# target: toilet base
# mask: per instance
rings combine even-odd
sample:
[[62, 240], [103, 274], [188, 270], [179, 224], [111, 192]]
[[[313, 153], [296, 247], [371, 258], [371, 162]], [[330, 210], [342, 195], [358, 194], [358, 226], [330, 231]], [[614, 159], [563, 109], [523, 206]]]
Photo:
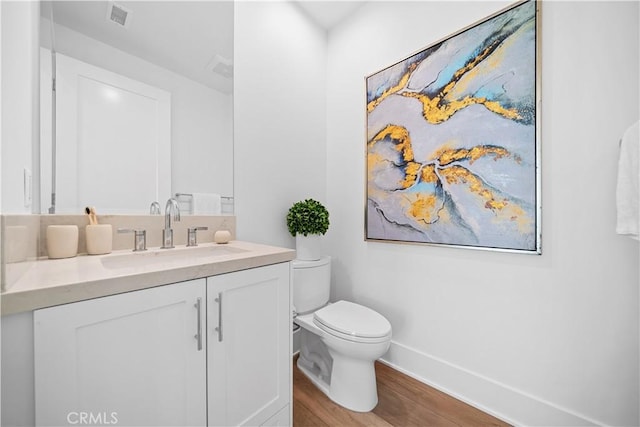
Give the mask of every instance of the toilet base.
[[[301, 372], [320, 390], [335, 403], [350, 410], [357, 412], [369, 412], [374, 409], [378, 402], [377, 389], [375, 383], [375, 371], [372, 366], [373, 378], [369, 372], [364, 372], [365, 375], [353, 375], [356, 373], [351, 369], [349, 376], [349, 380], [342, 383], [333, 381], [330, 385], [320, 378], [318, 374], [318, 370], [308, 367], [299, 357], [297, 365]], [[338, 364], [338, 371], [342, 368]], [[334, 364], [334, 370], [337, 365]], [[370, 384], [372, 379], [373, 385]]]
[[305, 363], [302, 357], [298, 357], [297, 366], [300, 371], [319, 389], [326, 395], [329, 397], [329, 386], [326, 381], [322, 380], [319, 376], [319, 369], [312, 367]]
[[[374, 350], [369, 357], [354, 358], [352, 344], [339, 339], [335, 342], [328, 337], [312, 324], [300, 318], [296, 320], [302, 326], [301, 349], [297, 363], [298, 367], [311, 382], [333, 401], [343, 407], [358, 412], [369, 412], [377, 405], [378, 399], [374, 363], [375, 359], [384, 353], [389, 346], [388, 342], [377, 344], [364, 344], [364, 352], [369, 353]], [[332, 341], [332, 346], [328, 346], [324, 340], [328, 338]]]

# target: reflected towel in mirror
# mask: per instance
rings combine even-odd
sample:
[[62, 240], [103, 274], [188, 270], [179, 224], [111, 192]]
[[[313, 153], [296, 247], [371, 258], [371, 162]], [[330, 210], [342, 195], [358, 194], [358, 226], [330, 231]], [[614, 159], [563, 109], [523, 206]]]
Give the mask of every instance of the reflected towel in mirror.
[[616, 232], [633, 238], [638, 240], [640, 216], [639, 215], [639, 182], [640, 178], [639, 159], [640, 143], [639, 130], [640, 122], [636, 122], [625, 133], [621, 141], [619, 158], [617, 187], [616, 191], [617, 211], [617, 217]]
[[195, 215], [221, 215], [221, 198], [220, 194], [210, 193], [193, 193], [192, 196], [191, 213]]

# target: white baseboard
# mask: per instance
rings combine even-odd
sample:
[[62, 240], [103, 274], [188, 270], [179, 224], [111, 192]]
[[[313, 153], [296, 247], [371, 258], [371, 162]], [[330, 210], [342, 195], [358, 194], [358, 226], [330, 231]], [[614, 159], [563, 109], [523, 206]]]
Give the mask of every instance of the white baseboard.
[[513, 425], [528, 426], [597, 426], [603, 424], [517, 389], [420, 351], [392, 341], [389, 351], [380, 361], [414, 378], [485, 412]]

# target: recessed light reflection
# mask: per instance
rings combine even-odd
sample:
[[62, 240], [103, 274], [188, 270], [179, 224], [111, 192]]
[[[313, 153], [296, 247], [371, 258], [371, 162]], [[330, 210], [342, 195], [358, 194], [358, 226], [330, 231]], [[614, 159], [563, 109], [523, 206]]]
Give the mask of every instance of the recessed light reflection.
[[120, 98], [120, 95], [117, 90], [108, 87], [104, 87], [103, 90], [103, 94], [104, 98], [113, 102], [117, 102]]

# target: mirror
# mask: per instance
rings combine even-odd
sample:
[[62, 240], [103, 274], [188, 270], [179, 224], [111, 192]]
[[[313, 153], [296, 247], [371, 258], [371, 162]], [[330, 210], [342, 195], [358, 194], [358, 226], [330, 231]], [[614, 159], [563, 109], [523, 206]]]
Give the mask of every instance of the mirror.
[[[158, 201], [164, 210], [164, 202], [178, 193], [182, 213], [193, 212], [192, 195], [203, 196], [208, 203], [212, 194], [220, 195], [221, 213], [233, 213], [233, 65], [233, 1], [59, 1], [41, 1], [41, 135], [40, 176], [41, 212], [47, 213], [55, 203], [55, 213], [82, 213], [85, 206], [96, 206], [99, 213], [148, 214], [151, 202]], [[51, 77], [55, 73], [57, 90], [51, 92]], [[50, 195], [55, 187], [55, 201]]]

